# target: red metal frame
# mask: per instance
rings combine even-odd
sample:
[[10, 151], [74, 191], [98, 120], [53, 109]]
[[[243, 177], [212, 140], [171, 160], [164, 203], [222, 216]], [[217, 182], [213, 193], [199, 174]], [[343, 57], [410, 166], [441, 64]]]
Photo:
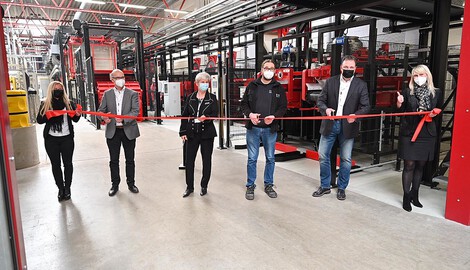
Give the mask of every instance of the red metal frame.
[[456, 102], [454, 114], [454, 124], [452, 136], [451, 158], [450, 163], [446, 205], [445, 218], [470, 226], [470, 182], [468, 179], [467, 170], [470, 158], [470, 145], [468, 142], [468, 125], [470, 122], [470, 92], [466, 90], [470, 87], [470, 81], [464, 78], [470, 73], [470, 68], [467, 62], [470, 62], [470, 9], [468, 4], [464, 9], [464, 15], [461, 48], [459, 76], [456, 95]]
[[17, 189], [16, 172], [14, 161], [10, 160], [10, 156], [13, 156], [13, 146], [10, 125], [8, 107], [6, 97], [6, 90], [10, 88], [9, 81], [8, 64], [6, 54], [4, 35], [3, 21], [0, 14], [0, 55], [2, 64], [0, 66], [0, 77], [5, 78], [0, 80], [0, 131], [2, 134], [2, 143], [4, 150], [4, 156], [7, 180], [6, 178], [9, 208], [13, 227], [13, 234], [17, 264], [17, 269], [26, 269], [26, 260], [24, 242], [19, 203], [19, 198]]

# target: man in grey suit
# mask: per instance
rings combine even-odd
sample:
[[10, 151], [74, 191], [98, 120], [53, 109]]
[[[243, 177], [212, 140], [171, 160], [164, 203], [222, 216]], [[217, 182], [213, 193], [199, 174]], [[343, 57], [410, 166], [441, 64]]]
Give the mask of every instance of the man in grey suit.
[[[330, 120], [322, 120], [320, 131], [321, 136], [319, 146], [319, 154], [321, 186], [311, 195], [314, 197], [320, 197], [331, 192], [331, 171], [330, 156], [331, 150], [336, 140], [339, 139], [340, 151], [340, 167], [338, 177], [338, 185], [337, 200], [346, 200], [345, 190], [348, 185], [350, 176], [352, 150], [355, 137], [359, 136], [359, 119], [351, 118], [346, 119]], [[333, 116], [353, 115], [367, 114], [370, 109], [368, 91], [366, 83], [353, 75], [356, 69], [356, 57], [348, 55], [342, 58], [341, 71], [341, 75], [333, 76], [327, 80], [318, 99], [317, 105], [322, 115]]]
[[[106, 129], [105, 134], [110, 156], [110, 166], [112, 186], [108, 194], [109, 196], [113, 196], [118, 192], [120, 180], [119, 165], [119, 160], [121, 144], [123, 145], [126, 161], [126, 174], [128, 189], [134, 193], [140, 192], [135, 185], [135, 164], [134, 160], [135, 152], [136, 138], [140, 136], [138, 125], [136, 119], [129, 119], [102, 117], [101, 118], [106, 124]], [[110, 80], [116, 84], [114, 88], [107, 90], [104, 94], [98, 111], [118, 115], [138, 116], [139, 112], [139, 102], [138, 93], [130, 89], [125, 87], [125, 77], [123, 71], [116, 69], [110, 73]]]

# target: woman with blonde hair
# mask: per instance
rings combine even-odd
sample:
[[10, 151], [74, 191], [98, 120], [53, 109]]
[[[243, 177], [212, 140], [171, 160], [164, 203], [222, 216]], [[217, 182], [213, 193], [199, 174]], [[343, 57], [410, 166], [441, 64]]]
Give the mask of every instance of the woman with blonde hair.
[[[425, 122], [416, 140], [412, 143], [411, 139], [423, 115], [402, 116], [400, 122], [399, 157], [404, 160], [404, 167], [402, 175], [403, 193], [403, 210], [412, 211], [411, 204], [419, 208], [423, 207], [418, 198], [418, 194], [424, 168], [427, 161], [433, 160], [435, 151], [435, 146], [437, 134], [437, 129], [435, 119], [436, 114], [429, 113], [433, 120], [432, 122]], [[408, 112], [431, 111], [436, 107], [441, 94], [439, 90], [434, 87], [432, 74], [427, 66], [423, 65], [418, 65], [411, 71], [411, 79], [409, 83], [409, 88], [405, 89], [402, 94], [398, 93], [397, 104], [397, 108], [402, 112]]]
[[[46, 151], [51, 161], [53, 175], [57, 186], [59, 190], [58, 195], [58, 202], [71, 199], [71, 193], [70, 189], [72, 180], [73, 168], [72, 160], [74, 148], [74, 133], [72, 121], [77, 122], [80, 118], [80, 113], [77, 109], [76, 105], [70, 100], [64, 90], [64, 85], [58, 81], [54, 81], [49, 84], [46, 99], [41, 102], [37, 119], [37, 124], [46, 124], [43, 133]], [[67, 114], [49, 118], [46, 117], [46, 112], [52, 110], [61, 110], [76, 111], [72, 117]], [[61, 163], [61, 157], [64, 165], [64, 174], [62, 174]]]

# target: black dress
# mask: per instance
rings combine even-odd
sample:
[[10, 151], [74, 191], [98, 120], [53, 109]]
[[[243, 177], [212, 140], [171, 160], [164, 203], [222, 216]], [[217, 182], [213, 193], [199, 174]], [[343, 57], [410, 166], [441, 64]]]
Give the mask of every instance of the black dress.
[[[399, 153], [399, 157], [405, 160], [426, 161], [434, 159], [436, 138], [437, 134], [436, 117], [434, 117], [432, 122], [425, 122], [415, 142], [410, 142], [419, 123], [424, 116], [420, 115], [415, 116], [402, 116], [400, 122]], [[403, 91], [404, 101], [399, 111], [402, 112], [416, 112], [419, 106], [417, 97], [411, 94], [408, 88]], [[435, 96], [431, 96], [431, 110], [436, 107], [441, 94], [440, 90], [436, 89]]]

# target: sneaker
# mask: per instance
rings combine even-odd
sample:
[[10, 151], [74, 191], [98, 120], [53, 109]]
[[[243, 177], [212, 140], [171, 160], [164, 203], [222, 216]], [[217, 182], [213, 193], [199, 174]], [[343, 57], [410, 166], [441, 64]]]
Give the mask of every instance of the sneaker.
[[247, 186], [246, 195], [245, 193], [245, 198], [248, 200], [253, 200], [254, 198], [254, 194], [255, 186], [253, 185], [248, 187]]
[[270, 184], [265, 186], [265, 193], [271, 198], [277, 198], [277, 193], [274, 191], [273, 186], [274, 185]]
[[337, 195], [337, 199], [340, 200], [345, 200], [346, 198], [345, 190], [341, 189], [338, 189]]
[[331, 192], [332, 191], [328, 188], [324, 188], [320, 187], [311, 195], [314, 197], [320, 197], [326, 194], [330, 194]]

